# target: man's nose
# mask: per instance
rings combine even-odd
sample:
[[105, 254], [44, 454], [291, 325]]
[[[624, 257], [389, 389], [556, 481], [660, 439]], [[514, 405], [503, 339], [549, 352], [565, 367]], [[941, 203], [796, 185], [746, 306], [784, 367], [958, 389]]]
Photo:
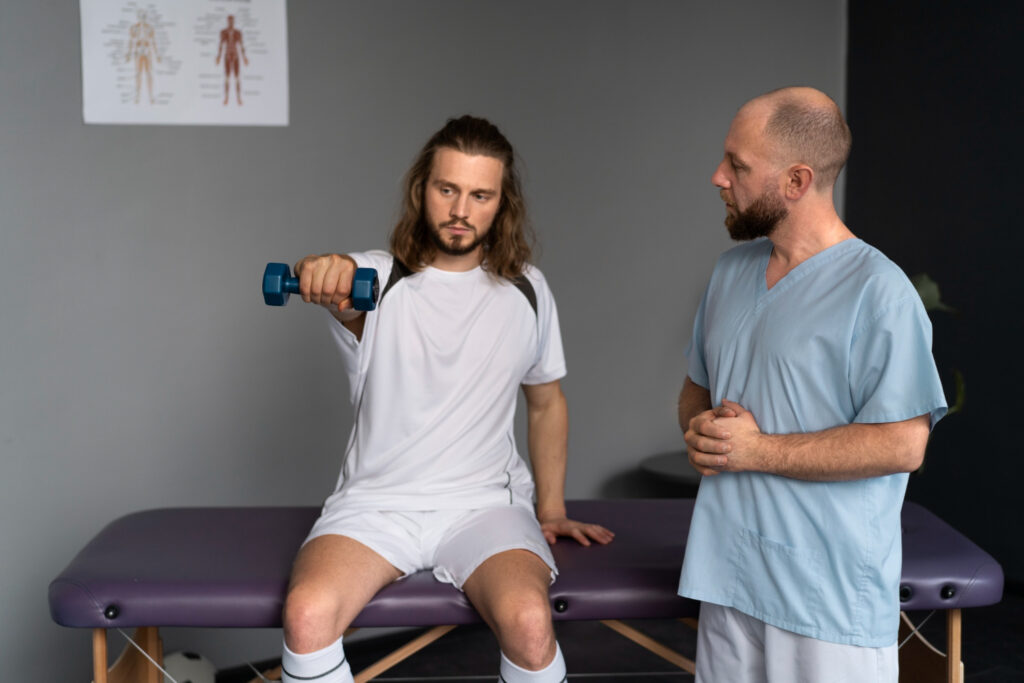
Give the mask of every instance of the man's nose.
[[725, 173], [723, 168], [726, 162], [723, 160], [718, 166], [712, 176], [711, 181], [715, 186], [726, 189], [730, 186], [730, 182]]
[[449, 213], [453, 218], [467, 219], [469, 215], [469, 198], [466, 194], [461, 194], [451, 203]]

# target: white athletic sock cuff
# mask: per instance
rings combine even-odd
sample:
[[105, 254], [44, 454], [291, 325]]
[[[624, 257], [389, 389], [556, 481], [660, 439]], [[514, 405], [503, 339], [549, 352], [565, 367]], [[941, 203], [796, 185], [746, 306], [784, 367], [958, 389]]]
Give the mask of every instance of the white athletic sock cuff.
[[501, 653], [500, 680], [504, 683], [564, 683], [567, 679], [567, 671], [561, 649], [556, 640], [556, 650], [553, 660], [543, 669], [536, 671], [531, 671], [520, 667], [509, 660], [502, 651]]
[[284, 643], [282, 658], [282, 683], [297, 683], [309, 681], [317, 683], [348, 683], [352, 681], [351, 671], [345, 657], [341, 637], [337, 641], [320, 650], [311, 653], [299, 654], [292, 652]]

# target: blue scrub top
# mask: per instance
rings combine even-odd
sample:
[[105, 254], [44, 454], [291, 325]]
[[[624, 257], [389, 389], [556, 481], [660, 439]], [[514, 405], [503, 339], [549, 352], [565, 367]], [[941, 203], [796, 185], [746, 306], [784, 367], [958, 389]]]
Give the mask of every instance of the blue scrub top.
[[[918, 294], [900, 269], [876, 249], [858, 239], [848, 239], [821, 252], [800, 264], [769, 290], [766, 285], [766, 271], [773, 244], [765, 239], [737, 246], [720, 256], [697, 314], [688, 359], [690, 380], [708, 389], [714, 406], [729, 398], [750, 410], [764, 434], [809, 433], [847, 424], [895, 422], [930, 413], [932, 427], [946, 413], [946, 403], [931, 351], [931, 326]], [[760, 472], [726, 473], [702, 479], [690, 530], [679, 588], [680, 595], [735, 608], [765, 622], [802, 635], [844, 644], [878, 647], [894, 644], [898, 628], [898, 589], [901, 570], [900, 513], [908, 475], [901, 474], [844, 482], [807, 482]]]

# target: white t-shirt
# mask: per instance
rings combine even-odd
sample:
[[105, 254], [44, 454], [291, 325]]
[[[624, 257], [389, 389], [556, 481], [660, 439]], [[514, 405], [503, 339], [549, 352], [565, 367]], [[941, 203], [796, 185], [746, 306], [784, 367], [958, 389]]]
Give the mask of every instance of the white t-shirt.
[[[331, 316], [330, 323], [348, 375], [355, 420], [336, 489], [324, 505], [389, 510], [471, 509], [533, 502], [533, 482], [513, 438], [513, 418], [519, 387], [559, 380], [566, 371], [555, 302], [540, 271], [528, 265], [524, 273], [536, 292], [537, 313], [523, 292], [507, 280], [496, 278], [479, 267], [467, 272], [448, 272], [429, 267], [400, 279], [383, 297], [376, 311], [368, 312], [361, 341]], [[393, 256], [383, 251], [350, 254], [359, 266], [376, 268], [383, 289], [392, 268]]]

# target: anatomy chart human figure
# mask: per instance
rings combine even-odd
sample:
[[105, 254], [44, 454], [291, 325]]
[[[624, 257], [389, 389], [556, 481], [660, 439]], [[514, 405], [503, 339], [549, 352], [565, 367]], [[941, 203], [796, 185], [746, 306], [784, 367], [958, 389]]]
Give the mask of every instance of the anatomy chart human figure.
[[142, 78], [145, 75], [150, 104], [154, 102], [153, 92], [152, 60], [154, 56], [157, 62], [161, 61], [157, 48], [155, 31], [153, 26], [148, 22], [145, 12], [140, 10], [138, 14], [138, 21], [129, 28], [130, 37], [127, 51], [126, 62], [134, 60], [136, 74], [135, 103], [139, 104]]
[[227, 28], [220, 31], [220, 38], [216, 63], [219, 64], [223, 55], [225, 70], [225, 91], [224, 106], [229, 103], [230, 80], [233, 73], [235, 78], [237, 102], [242, 105], [241, 94], [241, 85], [239, 75], [239, 55], [246, 66], [250, 65], [244, 51], [242, 32], [234, 27], [234, 15], [227, 15]]

